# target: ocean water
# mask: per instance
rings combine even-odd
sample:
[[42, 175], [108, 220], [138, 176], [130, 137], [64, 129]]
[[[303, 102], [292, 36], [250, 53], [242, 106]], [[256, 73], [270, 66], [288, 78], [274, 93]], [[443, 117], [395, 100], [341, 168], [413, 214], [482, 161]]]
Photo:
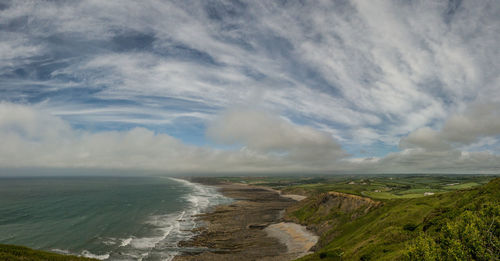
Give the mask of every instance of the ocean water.
[[217, 192], [215, 188], [192, 183], [182, 180], [163, 177], [48, 177], [38, 178], [0, 178], [0, 243], [24, 245], [32, 248], [109, 260], [170, 260], [181, 250], [178, 246], [178, 242], [193, 237], [192, 229], [200, 225], [193, 216], [213, 206], [231, 201]]

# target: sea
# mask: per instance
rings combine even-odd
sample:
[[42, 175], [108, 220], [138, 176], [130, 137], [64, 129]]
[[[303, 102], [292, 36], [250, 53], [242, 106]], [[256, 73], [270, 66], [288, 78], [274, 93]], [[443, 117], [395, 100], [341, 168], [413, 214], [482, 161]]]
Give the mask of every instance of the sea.
[[42, 177], [20, 178], [0, 178], [0, 243], [21, 245], [33, 248], [106, 260], [170, 260], [182, 251], [195, 251], [195, 249], [184, 249], [178, 246], [178, 242], [194, 237], [193, 229], [202, 225], [195, 216], [217, 205], [230, 203], [231, 199], [223, 196], [213, 187], [189, 182], [185, 180], [166, 177]]

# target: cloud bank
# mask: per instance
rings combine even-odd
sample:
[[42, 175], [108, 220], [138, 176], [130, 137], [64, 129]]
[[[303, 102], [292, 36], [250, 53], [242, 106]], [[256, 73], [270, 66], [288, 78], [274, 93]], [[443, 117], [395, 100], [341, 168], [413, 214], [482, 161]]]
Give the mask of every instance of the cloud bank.
[[445, 121], [444, 125], [440, 131], [436, 131], [428, 127], [420, 128], [412, 132], [405, 138], [401, 140], [400, 146], [404, 148], [409, 147], [418, 147], [430, 150], [447, 150], [454, 147], [455, 148], [476, 143], [483, 138], [496, 137], [500, 135], [500, 123], [498, 119], [500, 119], [500, 103], [496, 102], [491, 102], [487, 103], [473, 104], [461, 114], [452, 115], [449, 119]]
[[208, 129], [207, 133], [209, 137], [218, 142], [224, 144], [238, 144], [243, 145], [245, 150], [253, 151], [264, 154], [280, 155], [288, 161], [297, 163], [300, 162], [302, 166], [308, 166], [308, 167], [328, 164], [347, 156], [338, 143], [329, 135], [307, 126], [298, 126], [291, 123], [280, 117], [263, 112], [248, 110], [231, 110], [220, 116]]
[[207, 147], [199, 147], [185, 144], [173, 137], [166, 134], [158, 134], [144, 128], [135, 128], [125, 131], [105, 131], [94, 133], [74, 129], [61, 119], [38, 111], [32, 108], [18, 104], [2, 103], [0, 107], [0, 167], [49, 167], [82, 168], [126, 168], [160, 170], [172, 173], [194, 172], [199, 173], [230, 172], [275, 172], [309, 170], [322, 170], [311, 164], [323, 161], [331, 161], [344, 156], [340, 146], [327, 135], [307, 127], [293, 125], [279, 118], [259, 112], [235, 111], [224, 115], [210, 128], [209, 135], [213, 135], [215, 139], [224, 143], [240, 142], [246, 145], [245, 149], [237, 150], [219, 150]]
[[[169, 173], [247, 173], [251, 172], [270, 173], [410, 173], [418, 172], [493, 173], [500, 171], [500, 157], [488, 152], [463, 152], [449, 148], [438, 150], [426, 147], [410, 148], [397, 153], [392, 153], [383, 158], [374, 158], [352, 159], [331, 136], [326, 133], [304, 126], [296, 125], [282, 118], [264, 112], [238, 109], [228, 111], [219, 116], [208, 129], [206, 134], [221, 145], [235, 145], [234, 149], [219, 149], [189, 145], [171, 136], [138, 127], [125, 131], [112, 131], [90, 132], [74, 129], [65, 121], [27, 106], [8, 103], [0, 103], [0, 167], [36, 167], [138, 169], [162, 171]], [[410, 134], [409, 139], [413, 138], [414, 134]]]

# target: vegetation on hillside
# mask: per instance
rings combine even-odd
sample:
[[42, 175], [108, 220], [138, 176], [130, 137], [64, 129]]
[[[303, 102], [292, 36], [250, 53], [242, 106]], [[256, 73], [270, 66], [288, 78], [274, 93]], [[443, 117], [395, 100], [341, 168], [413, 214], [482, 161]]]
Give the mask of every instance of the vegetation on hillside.
[[[499, 236], [500, 228], [499, 219], [500, 179], [495, 179], [486, 185], [471, 189], [454, 191], [431, 196], [408, 199], [394, 199], [384, 201], [384, 205], [360, 217], [349, 222], [342, 222], [330, 228], [334, 231], [323, 231], [324, 235], [336, 235], [332, 237], [322, 237], [321, 248], [317, 250], [315, 254], [304, 257], [299, 260], [498, 260], [499, 254]], [[307, 211], [319, 213], [315, 210], [305, 205], [303, 210], [296, 211], [291, 215], [304, 216]]]
[[425, 218], [422, 224], [422, 230], [416, 238], [408, 246], [405, 253], [405, 259], [414, 260], [498, 260], [500, 256], [500, 179], [496, 179], [483, 187], [463, 194], [452, 208], [437, 209]]
[[338, 229], [347, 223], [351, 222], [359, 217], [363, 216], [372, 210], [381, 206], [381, 202], [375, 201], [369, 198], [348, 194], [336, 192], [327, 192], [311, 196], [286, 210], [285, 219], [301, 224], [305, 225], [321, 237], [319, 243], [316, 248], [323, 246], [333, 238], [338, 235]]
[[87, 261], [98, 260], [94, 259], [81, 257], [67, 255], [63, 255], [54, 253], [31, 249], [26, 247], [21, 246], [0, 244], [0, 260], [5, 261], [67, 261]]
[[266, 186], [281, 190], [286, 194], [298, 194], [310, 196], [331, 191], [341, 192], [356, 195], [369, 197], [373, 199], [380, 200], [402, 199], [422, 197], [429, 194], [435, 194], [444, 193], [456, 190], [471, 188], [485, 184], [495, 177], [488, 175], [426, 175], [404, 174], [400, 175], [393, 174], [389, 175], [339, 175], [304, 177], [233, 177], [219, 178], [220, 181], [224, 181], [257, 185]]

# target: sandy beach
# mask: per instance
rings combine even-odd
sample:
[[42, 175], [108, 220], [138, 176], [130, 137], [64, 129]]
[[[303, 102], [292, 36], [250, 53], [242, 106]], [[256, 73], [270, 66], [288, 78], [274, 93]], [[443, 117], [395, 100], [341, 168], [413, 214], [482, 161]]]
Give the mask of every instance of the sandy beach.
[[310, 250], [317, 242], [319, 237], [310, 231], [308, 231], [305, 227], [295, 223], [287, 222], [279, 222], [281, 223], [272, 224], [264, 229], [268, 234], [271, 237], [277, 238], [279, 241], [287, 246], [287, 255], [293, 258], [298, 258], [311, 253]]
[[[183, 241], [179, 245], [192, 250], [175, 257], [175, 261], [194, 260], [292, 260], [308, 253], [310, 248], [317, 242], [317, 237], [300, 225], [292, 223], [285, 223], [282, 217], [284, 210], [297, 202], [302, 197], [284, 197], [277, 191], [267, 188], [250, 186], [241, 184], [226, 184], [215, 184], [225, 196], [233, 198], [235, 201], [231, 204], [218, 206], [210, 212], [199, 216], [199, 219], [206, 224], [197, 230], [198, 235], [188, 241]], [[205, 180], [200, 182], [207, 184], [211, 181]]]

